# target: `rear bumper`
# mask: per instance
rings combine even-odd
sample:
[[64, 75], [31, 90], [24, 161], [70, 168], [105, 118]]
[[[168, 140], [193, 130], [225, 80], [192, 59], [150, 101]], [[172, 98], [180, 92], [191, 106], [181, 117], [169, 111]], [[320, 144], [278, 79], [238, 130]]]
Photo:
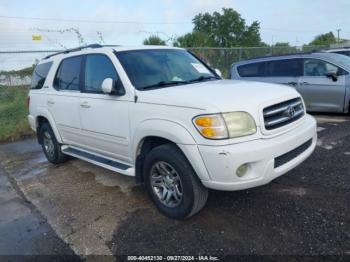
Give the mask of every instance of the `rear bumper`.
[[[262, 139], [231, 145], [215, 147], [213, 146], [198, 146], [201, 155], [209, 175], [209, 180], [201, 180], [206, 187], [219, 190], [228, 190], [226, 191], [246, 189], [266, 184], [272, 180], [286, 173], [297, 166], [310, 156], [315, 149], [317, 137], [316, 128], [316, 120], [307, 114], [303, 123], [294, 129], [282, 135], [275, 137], [266, 139]], [[242, 178], [236, 175], [237, 168], [246, 163], [249, 167], [246, 173]], [[278, 166], [275, 166], [275, 158], [282, 156], [279, 160]], [[307, 144], [308, 140], [311, 143]]]
[[29, 124], [32, 130], [36, 132], [37, 131], [36, 128], [36, 122], [35, 118], [31, 115], [28, 115], [28, 118]]

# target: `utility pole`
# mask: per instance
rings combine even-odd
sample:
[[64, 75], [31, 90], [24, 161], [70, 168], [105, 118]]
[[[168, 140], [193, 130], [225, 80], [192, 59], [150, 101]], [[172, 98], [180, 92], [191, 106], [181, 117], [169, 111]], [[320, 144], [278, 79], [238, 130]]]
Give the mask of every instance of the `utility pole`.
[[341, 29], [337, 29], [336, 32], [337, 30], [337, 41], [339, 44], [340, 40], [340, 33]]

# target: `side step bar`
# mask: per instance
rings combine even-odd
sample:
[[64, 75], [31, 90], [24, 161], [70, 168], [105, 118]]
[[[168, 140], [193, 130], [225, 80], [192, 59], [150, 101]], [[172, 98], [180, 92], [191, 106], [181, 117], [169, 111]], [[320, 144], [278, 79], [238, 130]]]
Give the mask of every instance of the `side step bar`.
[[127, 175], [132, 176], [136, 175], [134, 174], [134, 169], [133, 167], [126, 164], [122, 163], [116, 161], [101, 155], [89, 152], [85, 150], [79, 149], [75, 147], [66, 146], [62, 146], [62, 151], [63, 153], [83, 160], [97, 165], [116, 172]]

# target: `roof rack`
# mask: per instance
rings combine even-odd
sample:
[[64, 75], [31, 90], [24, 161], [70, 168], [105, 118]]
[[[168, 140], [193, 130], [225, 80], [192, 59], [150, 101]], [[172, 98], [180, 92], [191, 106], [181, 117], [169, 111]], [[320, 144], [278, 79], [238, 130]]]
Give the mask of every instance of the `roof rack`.
[[83, 46], [75, 48], [69, 49], [65, 49], [67, 50], [61, 51], [47, 56], [43, 59], [47, 59], [57, 55], [80, 51], [84, 49], [90, 48], [94, 49], [94, 48], [111, 47], [120, 46], [118, 45], [107, 45], [95, 44], [91, 44], [89, 45]]

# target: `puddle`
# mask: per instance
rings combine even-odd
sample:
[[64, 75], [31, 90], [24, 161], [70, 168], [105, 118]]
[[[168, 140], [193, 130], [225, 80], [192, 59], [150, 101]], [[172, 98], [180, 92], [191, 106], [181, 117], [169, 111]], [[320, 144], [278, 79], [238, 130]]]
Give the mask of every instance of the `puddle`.
[[20, 176], [17, 180], [20, 181], [26, 180], [32, 178], [45, 172], [47, 172], [47, 167], [37, 168], [34, 167], [34, 168]]
[[136, 186], [134, 177], [132, 177], [120, 174], [92, 164], [82, 160], [76, 159], [70, 161], [71, 164], [81, 172], [88, 172], [95, 176], [95, 181], [100, 184], [107, 187], [119, 187], [123, 193], [128, 193]]
[[103, 186], [112, 187], [118, 186], [123, 193], [127, 193], [131, 191], [133, 187], [137, 186], [136, 185], [134, 181], [134, 177], [130, 177], [116, 173], [97, 173], [99, 174], [95, 174], [94, 173], [96, 182], [97, 182], [103, 185]]
[[339, 144], [338, 142], [331, 141], [333, 142], [328, 143], [324, 143], [323, 140], [322, 141], [319, 137], [316, 144], [316, 145], [323, 148], [323, 149], [330, 150], [335, 149], [333, 148]]

